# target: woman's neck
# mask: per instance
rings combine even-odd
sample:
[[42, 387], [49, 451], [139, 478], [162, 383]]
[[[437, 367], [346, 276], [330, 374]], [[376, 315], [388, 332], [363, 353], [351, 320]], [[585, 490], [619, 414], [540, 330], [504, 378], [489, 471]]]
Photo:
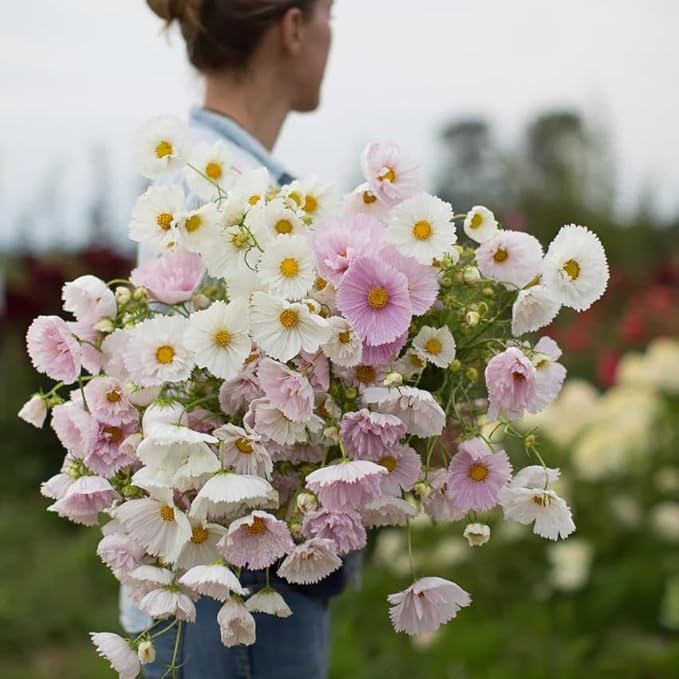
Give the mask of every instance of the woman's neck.
[[242, 75], [220, 73], [206, 76], [205, 107], [228, 116], [233, 119], [270, 151], [274, 146], [290, 109], [275, 80], [254, 74]]

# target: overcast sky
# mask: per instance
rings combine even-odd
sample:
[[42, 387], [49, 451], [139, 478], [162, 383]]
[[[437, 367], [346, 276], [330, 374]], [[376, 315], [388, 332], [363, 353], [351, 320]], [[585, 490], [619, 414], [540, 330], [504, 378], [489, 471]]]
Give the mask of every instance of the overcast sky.
[[[315, 172], [345, 187], [356, 174], [358, 153], [367, 139], [394, 138], [419, 160], [430, 178], [439, 164], [436, 135], [444, 121], [467, 115], [480, 115], [491, 119], [502, 143], [512, 143], [532, 114], [549, 107], [575, 108], [610, 127], [625, 204], [631, 204], [645, 181], [658, 191], [660, 209], [666, 214], [679, 210], [679, 92], [679, 3], [675, 0], [451, 0], [336, 0], [333, 48], [320, 109], [312, 115], [290, 117], [275, 153], [296, 174]], [[191, 103], [200, 99], [200, 81], [186, 64], [181, 40], [168, 40], [159, 33], [161, 23], [140, 0], [23, 0], [0, 3], [0, 206], [0, 246], [17, 241], [42, 244], [82, 240], [82, 196], [96, 179], [89, 166], [91, 144], [98, 141], [113, 149], [113, 197], [119, 217], [118, 238], [124, 238], [134, 179], [129, 168], [130, 140], [135, 129], [145, 118], [164, 111], [184, 115]], [[64, 227], [55, 234], [54, 218], [37, 217], [29, 233], [18, 234], [17, 215], [29, 213], [50, 172], [58, 176], [56, 202], [65, 204], [58, 218]]]

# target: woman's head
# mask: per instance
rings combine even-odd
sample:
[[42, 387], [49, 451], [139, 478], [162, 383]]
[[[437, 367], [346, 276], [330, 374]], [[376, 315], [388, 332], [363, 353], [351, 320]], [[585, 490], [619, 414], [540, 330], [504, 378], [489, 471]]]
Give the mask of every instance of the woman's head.
[[290, 96], [290, 109], [300, 111], [310, 111], [317, 107], [331, 40], [330, 21], [331, 0], [146, 0], [151, 9], [169, 25], [176, 21], [186, 42], [189, 60], [196, 69], [208, 76], [216, 76], [226, 73], [246, 76], [254, 70], [260, 68], [274, 69], [279, 80], [284, 82]]

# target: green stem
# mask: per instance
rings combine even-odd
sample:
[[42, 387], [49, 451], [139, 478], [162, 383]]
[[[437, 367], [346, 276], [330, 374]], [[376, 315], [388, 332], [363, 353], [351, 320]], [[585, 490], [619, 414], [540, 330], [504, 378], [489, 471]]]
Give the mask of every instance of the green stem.
[[182, 621], [178, 621], [177, 631], [171, 663], [166, 672], [163, 674], [161, 679], [171, 675], [172, 679], [176, 679], [177, 676], [176, 671], [178, 668], [176, 664], [176, 660], [178, 654], [183, 622]]
[[417, 580], [416, 572], [415, 572], [413, 555], [412, 540], [412, 533], [411, 522], [409, 519], [407, 522], [407, 534], [408, 552], [410, 569], [413, 580], [413, 582]]

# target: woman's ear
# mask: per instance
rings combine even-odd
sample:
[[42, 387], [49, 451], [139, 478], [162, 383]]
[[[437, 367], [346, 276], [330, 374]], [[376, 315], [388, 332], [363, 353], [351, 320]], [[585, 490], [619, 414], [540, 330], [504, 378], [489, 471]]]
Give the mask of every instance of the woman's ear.
[[280, 21], [280, 34], [284, 51], [294, 56], [302, 50], [306, 26], [305, 25], [306, 19], [301, 9], [297, 7], [292, 7], [283, 15]]

